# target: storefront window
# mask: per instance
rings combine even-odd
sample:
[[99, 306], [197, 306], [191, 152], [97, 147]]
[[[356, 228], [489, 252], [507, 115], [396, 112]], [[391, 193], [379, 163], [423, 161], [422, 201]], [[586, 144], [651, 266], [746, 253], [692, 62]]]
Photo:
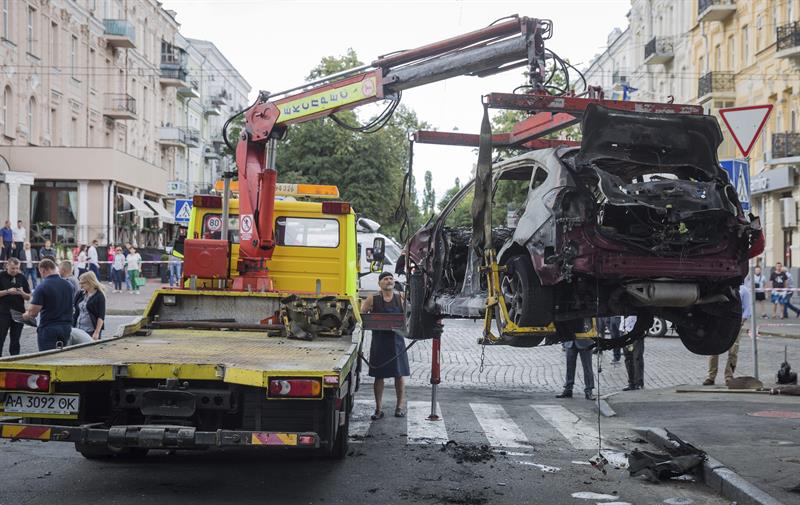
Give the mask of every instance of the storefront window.
[[77, 188], [74, 183], [58, 182], [42, 182], [35, 183], [31, 190], [31, 243], [37, 246], [43, 244], [45, 240], [50, 240], [56, 245], [75, 245], [77, 218]]

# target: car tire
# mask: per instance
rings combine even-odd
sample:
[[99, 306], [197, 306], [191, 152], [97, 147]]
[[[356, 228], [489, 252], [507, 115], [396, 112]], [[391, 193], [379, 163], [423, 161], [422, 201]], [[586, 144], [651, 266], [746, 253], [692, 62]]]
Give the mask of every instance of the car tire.
[[647, 336], [650, 337], [660, 338], [665, 336], [667, 332], [667, 323], [665, 319], [658, 317], [654, 317], [653, 323], [649, 329], [648, 328]]
[[430, 339], [441, 335], [441, 325], [437, 323], [436, 317], [428, 313], [424, 309], [425, 290], [423, 274], [417, 271], [407, 275], [405, 309], [405, 338], [413, 340], [419, 340]]
[[533, 268], [530, 258], [524, 255], [517, 255], [510, 258], [505, 264], [506, 270], [501, 281], [501, 291], [505, 299], [511, 321], [522, 327], [543, 327], [551, 323], [553, 319], [553, 288], [542, 286], [536, 273]]
[[349, 434], [350, 412], [350, 406], [352, 403], [352, 398], [349, 394], [345, 399], [346, 403], [344, 407], [345, 417], [345, 424], [338, 429], [335, 440], [329, 454], [330, 459], [339, 460], [344, 459], [347, 454], [349, 446]]
[[700, 355], [718, 355], [728, 351], [738, 337], [742, 326], [742, 304], [738, 290], [732, 289], [732, 301], [697, 306], [691, 309], [674, 324], [679, 337], [686, 348], [693, 353]]

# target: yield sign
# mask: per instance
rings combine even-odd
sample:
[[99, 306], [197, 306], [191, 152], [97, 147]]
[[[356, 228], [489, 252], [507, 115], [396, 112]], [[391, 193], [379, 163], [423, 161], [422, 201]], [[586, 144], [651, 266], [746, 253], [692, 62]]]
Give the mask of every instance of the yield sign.
[[762, 130], [773, 107], [771, 104], [763, 105], [720, 109], [719, 112], [724, 122], [742, 154], [747, 157], [754, 146], [755, 142]]

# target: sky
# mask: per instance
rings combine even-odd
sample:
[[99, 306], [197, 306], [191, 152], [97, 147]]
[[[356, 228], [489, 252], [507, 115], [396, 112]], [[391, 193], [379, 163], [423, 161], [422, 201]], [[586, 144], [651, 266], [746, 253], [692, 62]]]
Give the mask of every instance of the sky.
[[[326, 56], [338, 56], [353, 48], [361, 61], [369, 62], [382, 55], [427, 44], [481, 28], [500, 18], [513, 14], [553, 20], [553, 37], [544, 45], [580, 68], [587, 67], [593, 56], [606, 48], [606, 38], [613, 28], [627, 26], [626, 15], [630, 8], [630, 0], [530, 0], [525, 2], [473, 0], [430, 1], [408, 0], [401, 2], [377, 0], [346, 1], [242, 0], [163, 0], [164, 8], [176, 11], [183, 36], [212, 41], [253, 88], [251, 99], [259, 89], [276, 92], [302, 84], [306, 75]], [[404, 91], [401, 102], [438, 130], [478, 133], [482, 113], [481, 96], [491, 92], [510, 92], [525, 81], [519, 69], [486, 78], [459, 77]], [[430, 169], [437, 200], [458, 178], [468, 180], [478, 154], [471, 148], [416, 144], [414, 155], [414, 170], [420, 196], [424, 172]]]

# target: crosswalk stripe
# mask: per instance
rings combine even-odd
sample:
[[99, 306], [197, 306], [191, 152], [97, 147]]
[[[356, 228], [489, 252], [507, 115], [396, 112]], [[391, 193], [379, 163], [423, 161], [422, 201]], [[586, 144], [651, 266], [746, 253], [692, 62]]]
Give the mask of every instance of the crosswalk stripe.
[[595, 427], [586, 422], [581, 420], [578, 416], [564, 407], [559, 405], [531, 405], [540, 416], [562, 434], [570, 443], [575, 449], [593, 449], [597, 448], [597, 431]]
[[530, 445], [524, 433], [508, 415], [503, 407], [496, 404], [474, 403], [469, 404], [482, 428], [490, 444], [496, 447], [529, 447]]
[[437, 411], [440, 416], [440, 421], [432, 421], [426, 420], [430, 413], [430, 402], [420, 401], [407, 401], [407, 444], [434, 444], [445, 443], [449, 440], [445, 425], [444, 417], [438, 403], [437, 404]]
[[363, 438], [367, 433], [371, 424], [370, 416], [374, 410], [374, 402], [367, 400], [355, 400], [350, 418], [349, 437], [351, 442], [361, 442]]

